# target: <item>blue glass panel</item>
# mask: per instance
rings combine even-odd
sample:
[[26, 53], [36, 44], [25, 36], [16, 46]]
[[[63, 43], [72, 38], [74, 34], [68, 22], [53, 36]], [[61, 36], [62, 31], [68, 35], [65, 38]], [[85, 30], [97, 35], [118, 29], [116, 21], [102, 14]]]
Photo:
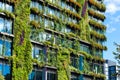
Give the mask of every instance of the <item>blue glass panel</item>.
[[10, 33], [11, 35], [12, 31], [12, 21], [8, 20], [5, 20], [6, 26], [5, 24], [6, 28], [5, 32]]
[[0, 40], [0, 55], [4, 54], [3, 53], [3, 42], [4, 41]]
[[83, 58], [84, 57], [80, 56], [79, 61], [79, 70], [83, 70]]
[[5, 41], [5, 56], [11, 56], [11, 42], [7, 41]]
[[0, 74], [2, 74], [2, 64], [0, 62]]
[[9, 65], [7, 64], [0, 63], [0, 73], [4, 76], [5, 80], [10, 80], [10, 69], [11, 69]]
[[29, 80], [35, 80], [35, 71], [33, 70], [31, 74], [29, 76]]
[[6, 64], [4, 64], [4, 69], [3, 74], [5, 78], [5, 80], [9, 80], [10, 78], [10, 66]]
[[0, 18], [0, 32], [3, 32], [4, 22], [3, 18]]

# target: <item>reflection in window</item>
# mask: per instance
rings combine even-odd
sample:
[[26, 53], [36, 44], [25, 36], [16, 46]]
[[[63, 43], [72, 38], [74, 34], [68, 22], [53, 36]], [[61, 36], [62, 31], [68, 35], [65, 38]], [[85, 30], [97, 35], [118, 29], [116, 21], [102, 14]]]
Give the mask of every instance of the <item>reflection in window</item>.
[[12, 21], [4, 18], [0, 18], [0, 32], [4, 32], [12, 34]]
[[33, 70], [31, 74], [29, 76], [29, 80], [42, 80], [42, 71], [40, 70]]
[[11, 41], [5, 40], [0, 39], [0, 56], [11, 56]]
[[43, 49], [41, 47], [35, 46], [32, 48], [32, 56], [35, 60], [36, 59], [40, 61], [44, 61]]
[[5, 80], [10, 80], [10, 66], [7, 64], [0, 63], [0, 72], [5, 78]]
[[0, 9], [5, 10], [11, 12], [13, 12], [13, 6], [3, 2], [0, 2]]

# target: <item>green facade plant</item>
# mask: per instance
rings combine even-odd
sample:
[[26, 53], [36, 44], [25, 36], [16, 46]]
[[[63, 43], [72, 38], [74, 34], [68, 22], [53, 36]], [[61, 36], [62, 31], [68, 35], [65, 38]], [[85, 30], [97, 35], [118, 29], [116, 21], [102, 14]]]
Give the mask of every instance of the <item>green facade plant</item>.
[[14, 28], [14, 35], [15, 37], [13, 41], [14, 41], [13, 46], [13, 60], [12, 75], [12, 80], [28, 80], [28, 76], [32, 69], [32, 64], [33, 66], [32, 62], [31, 51], [32, 48], [31, 43], [29, 38], [30, 34], [29, 16], [30, 14], [30, 0], [16, 0], [15, 7], [14, 5], [15, 10], [14, 14], [15, 12]]
[[[92, 60], [96, 62], [101, 61], [99, 62], [104, 62], [104, 59], [94, 56], [84, 51], [80, 51], [80, 40], [83, 40], [89, 43], [90, 43], [91, 46], [95, 48], [104, 49], [104, 46], [98, 44], [90, 41], [90, 27], [88, 17], [88, 13], [83, 17], [81, 18], [80, 14], [72, 12], [72, 11], [65, 9], [64, 9], [60, 6], [54, 3], [52, 3], [48, 0], [43, 4], [46, 5], [51, 5], [57, 8], [62, 12], [64, 12], [64, 15], [68, 16], [73, 16], [77, 18], [79, 23], [80, 24], [76, 24], [71, 22], [67, 22], [67, 20], [63, 21], [61, 19], [54, 15], [48, 13], [47, 15], [45, 16], [51, 20], [55, 21], [55, 27], [53, 28], [50, 27], [52, 26], [47, 26], [47, 28], [51, 28], [49, 30], [45, 28], [43, 28], [44, 25], [36, 21], [29, 21], [30, 19], [29, 20], [30, 13], [36, 14], [43, 17], [44, 16], [42, 11], [41, 11], [36, 8], [30, 8], [30, 1], [32, 0], [8, 0], [11, 1], [13, 4], [14, 2], [14, 14], [5, 11], [1, 11], [0, 9], [0, 12], [4, 12], [7, 16], [13, 19], [14, 19], [14, 29], [13, 52], [12, 61], [13, 65], [12, 72], [12, 80], [28, 80], [28, 76], [32, 70], [33, 68], [33, 63], [35, 63], [40, 67], [42, 67], [46, 65], [46, 63], [42, 60], [40, 61], [36, 59], [32, 59], [32, 46], [30, 41], [30, 37], [31, 27], [33, 30], [33, 26], [35, 28], [34, 31], [36, 32], [33, 32], [37, 35], [40, 33], [38, 32], [43, 32], [48, 31], [52, 33], [52, 35], [56, 35], [56, 34], [66, 42], [62, 43], [62, 40], [59, 45], [55, 44], [53, 44], [53, 38], [49, 41], [42, 42], [41, 45], [43, 45], [54, 49], [57, 50], [57, 59], [56, 61], [55, 57], [51, 60], [50, 50], [48, 53], [48, 61], [47, 65], [51, 66], [55, 66], [56, 64], [58, 76], [58, 80], [70, 80], [70, 75], [71, 71], [74, 71], [80, 74], [88, 74], [90, 67], [87, 62], [88, 59], [92, 61]], [[85, 59], [84, 62], [84, 70], [82, 71], [70, 66], [70, 55], [71, 53], [78, 56], [78, 57], [82, 55]], [[74, 33], [70, 33], [66, 34], [58, 31], [60, 29], [65, 26], [69, 26], [71, 28], [76, 30], [76, 32]], [[84, 0], [76, 0], [79, 2], [72, 1], [74, 0], [69, 0], [72, 5], [73, 3], [76, 7], [77, 8], [81, 8], [80, 2], [83, 6], [84, 3]], [[70, 42], [67, 40], [70, 39], [74, 42], [74, 49], [71, 48], [67, 45], [70, 45]], [[105, 29], [105, 26], [99, 24], [98, 26], [96, 22], [96, 26], [99, 28]], [[97, 38], [101, 38], [101, 35], [97, 35], [94, 33]], [[95, 72], [94, 74], [90, 76], [98, 77], [99, 75], [96, 76]], [[57, 25], [58, 22], [60, 25], [60, 27], [56, 27]], [[41, 55], [43, 59], [44, 56], [45, 55]], [[57, 62], [57, 64], [52, 63], [54, 62]], [[93, 21], [92, 25], [95, 25]], [[102, 40], [104, 36], [102, 34]], [[100, 76], [104, 77], [104, 76], [100, 74]], [[40, 42], [39, 40], [36, 41]], [[51, 63], [49, 62], [52, 61]]]

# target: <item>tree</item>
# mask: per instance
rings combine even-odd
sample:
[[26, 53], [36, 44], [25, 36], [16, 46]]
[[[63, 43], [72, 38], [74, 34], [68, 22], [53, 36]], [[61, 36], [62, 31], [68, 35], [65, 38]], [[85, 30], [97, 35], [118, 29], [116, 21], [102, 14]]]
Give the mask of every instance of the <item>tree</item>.
[[113, 53], [115, 57], [116, 61], [117, 59], [118, 64], [120, 64], [120, 45], [116, 43], [114, 43], [116, 47], [116, 51], [114, 52]]

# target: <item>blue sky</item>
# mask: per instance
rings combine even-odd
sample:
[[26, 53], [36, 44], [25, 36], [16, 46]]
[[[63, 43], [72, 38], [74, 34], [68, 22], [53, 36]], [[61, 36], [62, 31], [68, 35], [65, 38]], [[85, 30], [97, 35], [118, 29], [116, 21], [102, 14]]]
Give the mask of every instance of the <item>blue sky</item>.
[[108, 48], [108, 50], [104, 52], [104, 57], [105, 59], [109, 59], [115, 61], [114, 57], [115, 56], [111, 53], [116, 50], [114, 49], [116, 48], [114, 44], [115, 41], [116, 43], [120, 44], [120, 0], [104, 0], [104, 2], [106, 5], [107, 9], [105, 13], [106, 19], [104, 23], [107, 27], [106, 35], [107, 37], [107, 42], [105, 42], [105, 44]]

